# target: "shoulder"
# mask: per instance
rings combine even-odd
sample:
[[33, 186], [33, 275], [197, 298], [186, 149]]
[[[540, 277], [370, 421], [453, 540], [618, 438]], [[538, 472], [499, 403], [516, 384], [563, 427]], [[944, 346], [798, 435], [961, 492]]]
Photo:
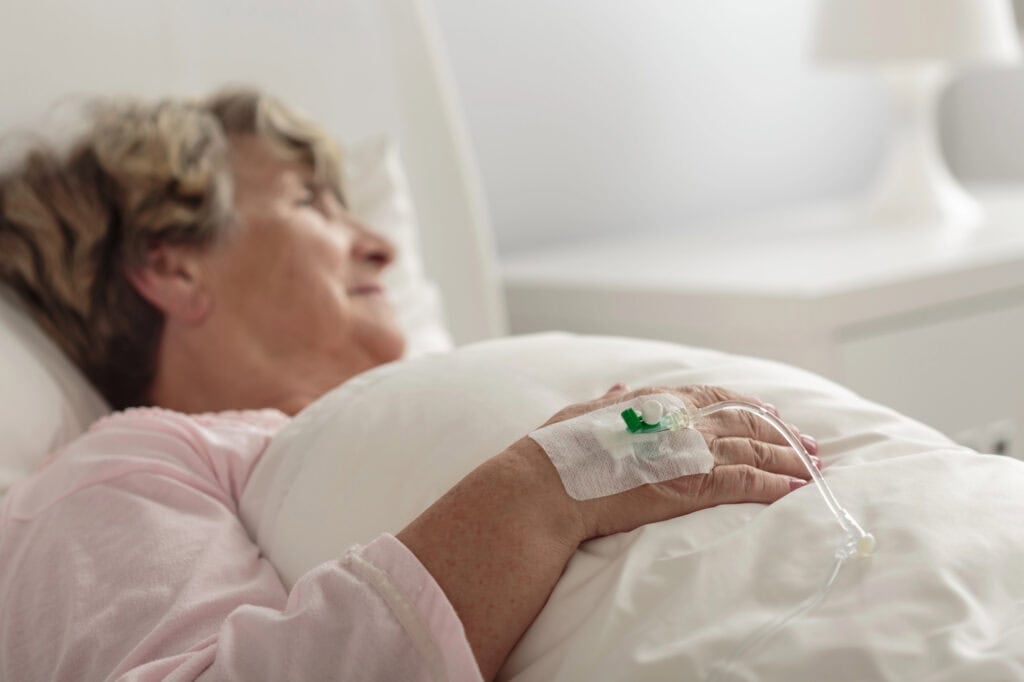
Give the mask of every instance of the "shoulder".
[[228, 411], [197, 414], [187, 414], [159, 407], [137, 407], [114, 412], [99, 419], [88, 428], [86, 435], [112, 430], [175, 434], [182, 436], [191, 433], [199, 434], [226, 433], [252, 433], [272, 436], [291, 419], [281, 411], [274, 409]]
[[183, 630], [191, 630], [196, 641], [212, 638], [228, 612], [247, 598], [252, 604], [281, 604], [286, 597], [237, 517], [237, 502], [249, 468], [287, 417], [279, 412], [189, 416], [164, 410], [131, 410], [106, 417], [53, 457], [32, 478], [11, 488], [0, 515], [0, 678], [98, 678], [136, 658], [138, 651], [156, 652], [161, 647], [177, 647]]
[[10, 497], [46, 506], [92, 487], [128, 484], [139, 478], [168, 480], [213, 496], [230, 506], [235, 507], [251, 471], [273, 437], [289, 420], [288, 416], [276, 410], [241, 411], [190, 415], [160, 408], [131, 408], [97, 420], [81, 437], [52, 455], [32, 478], [12, 489]]
[[93, 424], [86, 433], [69, 447], [68, 451], [134, 456], [151, 457], [174, 451], [187, 451], [202, 456], [254, 457], [260, 453], [270, 439], [289, 421], [289, 417], [280, 411], [272, 409], [195, 414], [187, 414], [156, 407], [129, 408], [102, 418]]

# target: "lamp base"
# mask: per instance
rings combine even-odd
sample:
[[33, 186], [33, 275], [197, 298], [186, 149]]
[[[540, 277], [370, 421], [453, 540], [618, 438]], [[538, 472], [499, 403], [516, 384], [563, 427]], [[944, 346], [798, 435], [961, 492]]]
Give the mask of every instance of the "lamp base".
[[884, 73], [896, 107], [898, 126], [894, 134], [889, 153], [869, 202], [869, 211], [874, 221], [885, 224], [939, 225], [962, 230], [977, 228], [983, 221], [983, 209], [961, 186], [948, 170], [937, 142], [936, 109], [938, 95], [950, 76], [944, 66], [924, 65]]

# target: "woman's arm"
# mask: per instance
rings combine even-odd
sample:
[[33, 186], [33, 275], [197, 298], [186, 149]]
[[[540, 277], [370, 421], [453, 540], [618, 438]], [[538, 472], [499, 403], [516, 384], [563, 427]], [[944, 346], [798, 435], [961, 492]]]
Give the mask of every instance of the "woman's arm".
[[581, 521], [571, 499], [563, 490], [557, 472], [541, 449], [532, 440], [523, 439], [498, 456], [481, 465], [397, 535], [439, 583], [461, 619], [484, 680], [493, 679], [508, 654], [542, 608], [578, 544], [583, 539]]
[[[705, 435], [719, 465], [711, 475], [689, 477], [580, 503], [568, 497], [548, 456], [530, 439], [523, 439], [470, 474], [399, 534], [400, 542], [389, 535], [311, 570], [288, 593], [237, 518], [237, 487], [245, 480], [242, 450], [263, 446], [247, 429], [208, 431], [193, 420], [167, 411], [122, 414], [87, 434], [48, 466], [47, 472], [10, 492], [0, 515], [0, 679], [477, 679], [478, 668], [490, 679], [540, 610], [579, 542], [726, 501], [772, 501], [786, 492], [792, 479], [768, 471], [783, 471], [781, 449], [721, 434], [760, 436], [741, 424], [712, 425]], [[620, 391], [601, 400], [566, 409], [555, 420], [626, 398]]]
[[[797, 457], [769, 427], [730, 416], [707, 425], [702, 430], [717, 463], [711, 474], [685, 477], [583, 502], [569, 498], [549, 457], [533, 440], [526, 437], [475, 470], [396, 536], [420, 559], [447, 595], [461, 619], [484, 679], [493, 679], [513, 647], [539, 613], [579, 543], [592, 537], [630, 530], [641, 525], [678, 516], [706, 507], [735, 502], [772, 502], [806, 482], [807, 475]], [[656, 388], [629, 394], [624, 387], [615, 387], [599, 400], [567, 408], [551, 419], [551, 423], [624, 400], [636, 394], [664, 391]], [[680, 392], [699, 407], [735, 396], [717, 388], [695, 387]]]
[[289, 592], [238, 520], [235, 490], [245, 479], [244, 451], [265, 441], [248, 428], [204, 429], [184, 416], [162, 412], [136, 412], [112, 418], [56, 458], [42, 475], [11, 490], [0, 513], [0, 680], [254, 680], [478, 680], [477, 665], [458, 616], [443, 592], [410, 551], [392, 536], [384, 535], [304, 574]]

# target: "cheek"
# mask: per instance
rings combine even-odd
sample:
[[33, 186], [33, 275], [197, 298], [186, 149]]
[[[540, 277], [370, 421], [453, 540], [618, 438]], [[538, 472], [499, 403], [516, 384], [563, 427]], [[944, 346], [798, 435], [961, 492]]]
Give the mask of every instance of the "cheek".
[[284, 270], [280, 275], [288, 284], [282, 287], [280, 305], [285, 308], [290, 307], [304, 316], [308, 325], [319, 329], [322, 333], [337, 332], [339, 328], [349, 325], [354, 312], [348, 294], [350, 261], [347, 255], [347, 246], [341, 238], [322, 238], [308, 241], [294, 247], [283, 261]]
[[275, 290], [273, 294], [273, 304], [280, 314], [287, 316], [302, 316], [312, 323], [319, 321], [324, 326], [338, 324], [339, 319], [348, 315], [349, 304], [344, 281], [337, 271], [344, 264], [324, 252], [306, 253], [292, 253], [279, 260], [275, 267], [276, 271], [270, 276], [273, 281], [271, 285]]
[[286, 282], [314, 286], [318, 280], [324, 283], [344, 281], [349, 265], [348, 255], [350, 244], [343, 233], [320, 224], [315, 220], [292, 216], [289, 220], [280, 217], [266, 225], [267, 237], [261, 246], [261, 260], [267, 272], [273, 273]]
[[272, 228], [262, 233], [262, 237], [240, 246], [217, 270], [218, 287], [230, 306], [244, 309], [247, 317], [263, 318], [272, 325], [296, 329], [308, 329], [322, 319], [322, 326], [336, 325], [345, 308], [345, 275], [347, 263], [343, 246], [338, 239], [291, 233]]

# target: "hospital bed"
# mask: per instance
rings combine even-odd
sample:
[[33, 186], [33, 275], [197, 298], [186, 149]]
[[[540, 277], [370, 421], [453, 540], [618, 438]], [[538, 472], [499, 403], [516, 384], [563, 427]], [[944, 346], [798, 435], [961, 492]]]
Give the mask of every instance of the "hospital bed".
[[[812, 374], [776, 363], [665, 343], [561, 334], [503, 337], [503, 311], [486, 214], [429, 5], [415, 0], [250, 3], [240, 31], [236, 7], [226, 1], [84, 2], [45, 0], [23, 7], [0, 27], [7, 63], [31, 63], [29, 55], [51, 54], [49, 68], [8, 70], [0, 130], [51, 128], [70, 104], [49, 108], [68, 93], [197, 94], [227, 82], [253, 82], [305, 110], [343, 140], [354, 209], [397, 241], [402, 256], [389, 281], [413, 347], [409, 359], [372, 370], [333, 390], [294, 419], [271, 445], [242, 494], [242, 519], [288, 585], [309, 568], [385, 531], [396, 532], [469, 470], [539, 424], [564, 405], [597, 396], [615, 382], [644, 385], [717, 384], [766, 399], [820, 441], [826, 479], [844, 504], [878, 540], [872, 557], [837, 563], [835, 524], [811, 485], [772, 505], [726, 505], [587, 543], [577, 552], [541, 614], [511, 654], [499, 678], [521, 680], [1024, 680], [1024, 464], [963, 449], [935, 431]], [[11, 485], [108, 409], [11, 297], [0, 297], [0, 486]]]

